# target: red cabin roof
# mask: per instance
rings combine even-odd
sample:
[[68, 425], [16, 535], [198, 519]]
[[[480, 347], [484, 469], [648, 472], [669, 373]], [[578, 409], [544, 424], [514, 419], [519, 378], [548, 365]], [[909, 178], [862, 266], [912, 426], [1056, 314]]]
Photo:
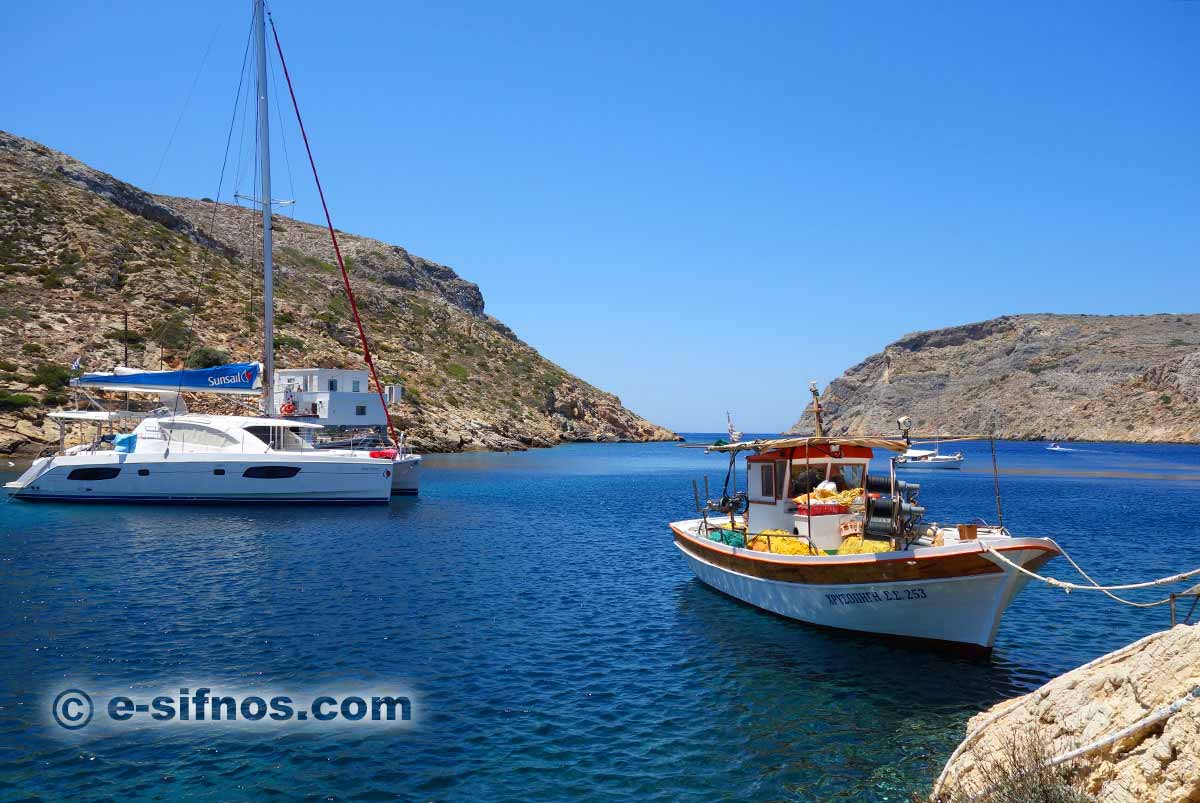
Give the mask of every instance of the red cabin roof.
[[[777, 460], [834, 460], [846, 458], [869, 459], [873, 457], [873, 450], [868, 447], [852, 445], [833, 446], [825, 445], [809, 445], [773, 450], [761, 454], [749, 456], [746, 462], [765, 462]], [[838, 449], [838, 453], [834, 453], [833, 449]]]

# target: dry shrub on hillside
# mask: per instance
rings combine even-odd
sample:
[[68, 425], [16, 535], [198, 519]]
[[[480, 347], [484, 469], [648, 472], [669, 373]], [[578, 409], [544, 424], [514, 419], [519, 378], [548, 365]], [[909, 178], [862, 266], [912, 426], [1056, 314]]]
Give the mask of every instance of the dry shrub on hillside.
[[1006, 739], [1002, 748], [981, 760], [984, 771], [980, 774], [989, 780], [983, 785], [972, 784], [943, 789], [937, 796], [928, 798], [924, 803], [1093, 803], [1095, 799], [1070, 785], [1070, 764], [1051, 766], [1052, 754], [1045, 739], [1036, 732], [1013, 733]]

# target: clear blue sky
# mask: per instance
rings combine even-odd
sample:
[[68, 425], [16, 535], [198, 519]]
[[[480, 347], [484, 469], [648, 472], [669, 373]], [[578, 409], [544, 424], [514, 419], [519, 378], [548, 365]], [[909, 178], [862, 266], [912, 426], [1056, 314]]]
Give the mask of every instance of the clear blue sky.
[[[681, 430], [720, 430], [726, 408], [746, 431], [778, 431], [799, 417], [809, 378], [824, 382], [906, 332], [1021, 312], [1143, 313], [1200, 309], [1200, 2], [782, 3], [337, 3], [278, 0], [272, 4], [339, 228], [402, 244], [482, 285], [488, 309], [546, 355], [656, 421]], [[140, 186], [149, 186], [208, 43], [215, 43], [153, 190], [200, 197], [213, 195], [249, 17], [249, 2], [43, 2], [7, 6], [0, 127], [51, 145]], [[294, 130], [288, 136], [300, 218], [318, 219]], [[286, 196], [286, 166], [277, 161], [276, 184]]]

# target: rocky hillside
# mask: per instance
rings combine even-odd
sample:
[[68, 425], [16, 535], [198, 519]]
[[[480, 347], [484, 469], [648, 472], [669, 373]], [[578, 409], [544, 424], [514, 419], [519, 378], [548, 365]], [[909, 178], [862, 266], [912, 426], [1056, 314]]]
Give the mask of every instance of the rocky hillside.
[[[897, 416], [908, 414], [915, 422], [914, 432], [973, 434], [990, 432], [994, 420], [997, 436], [1012, 439], [1062, 439], [1120, 441], [1200, 441], [1200, 315], [1099, 316], [1034, 314], [1007, 316], [975, 324], [910, 334], [851, 368], [827, 387], [822, 397], [825, 424], [835, 434], [895, 433]], [[813, 424], [808, 412], [791, 431], [811, 432]]]
[[[128, 344], [131, 365], [177, 367], [205, 348], [241, 361], [261, 358], [261, 260], [256, 256], [262, 231], [255, 214], [243, 208], [149, 194], [32, 141], [0, 132], [0, 453], [34, 452], [54, 437], [45, 411], [68, 402], [65, 367], [80, 357], [85, 370], [106, 370], [119, 363]], [[524, 448], [573, 441], [662, 440], [675, 436], [624, 408], [617, 397], [599, 390], [543, 358], [502, 323], [485, 313], [481, 290], [449, 269], [377, 240], [338, 233], [383, 380], [405, 385], [405, 400], [392, 411], [417, 448], [429, 451]], [[356, 334], [327, 235], [324, 228], [284, 218], [273, 225], [276, 262], [276, 363], [280, 366], [363, 367]], [[208, 397], [188, 401], [194, 410], [221, 403]], [[123, 335], [122, 312], [129, 313], [129, 335]]]
[[[1054, 680], [1028, 695], [1001, 703], [973, 718], [967, 726], [968, 736], [944, 770], [936, 801], [986, 800], [999, 779], [1034, 767], [1012, 767], [1015, 746], [1035, 744], [1042, 763], [1077, 750], [1095, 747], [1073, 761], [1062, 764], [1064, 780], [1096, 803], [1193, 803], [1200, 800], [1200, 625], [1180, 625], [1110, 654]], [[1154, 721], [1144, 721], [1157, 711], [1167, 715]], [[1100, 744], [1128, 729], [1128, 733], [1109, 744]]]

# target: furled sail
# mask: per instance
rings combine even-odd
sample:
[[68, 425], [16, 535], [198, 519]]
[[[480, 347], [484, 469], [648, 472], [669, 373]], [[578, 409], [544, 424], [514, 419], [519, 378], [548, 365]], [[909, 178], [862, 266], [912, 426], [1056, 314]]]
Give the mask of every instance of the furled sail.
[[229, 364], [210, 368], [166, 371], [132, 371], [119, 369], [112, 373], [86, 373], [70, 382], [72, 386], [117, 391], [170, 392], [206, 392], [228, 394], [257, 394], [261, 392], [261, 363], [254, 362]]

